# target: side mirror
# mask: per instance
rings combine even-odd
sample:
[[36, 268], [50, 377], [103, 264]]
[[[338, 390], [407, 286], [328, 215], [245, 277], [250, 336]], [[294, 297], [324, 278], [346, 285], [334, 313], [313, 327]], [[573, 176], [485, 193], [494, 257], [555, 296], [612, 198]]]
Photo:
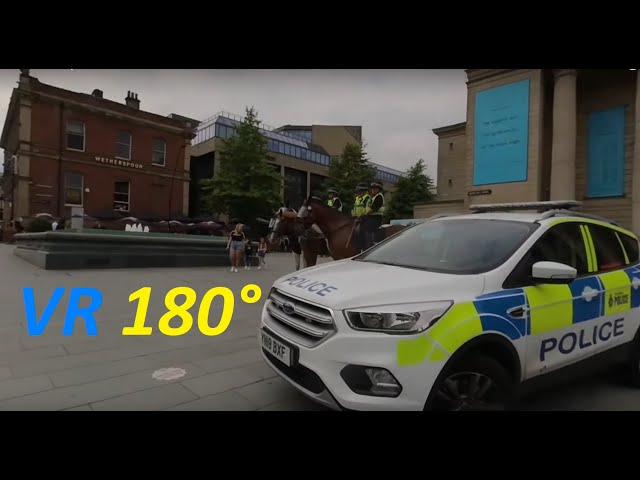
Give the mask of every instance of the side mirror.
[[532, 277], [535, 282], [539, 284], [569, 284], [577, 277], [577, 270], [570, 266], [560, 263], [554, 262], [542, 261], [534, 264], [532, 268]]

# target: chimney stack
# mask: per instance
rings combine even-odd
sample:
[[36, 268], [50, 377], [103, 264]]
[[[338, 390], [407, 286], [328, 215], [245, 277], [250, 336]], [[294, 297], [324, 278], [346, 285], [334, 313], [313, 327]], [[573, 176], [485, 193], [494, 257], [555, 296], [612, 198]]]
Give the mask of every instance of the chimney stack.
[[94, 89], [92, 93], [92, 96], [96, 98], [103, 98], [103, 91], [99, 89]]
[[140, 101], [138, 98], [138, 94], [131, 91], [128, 91], [127, 97], [125, 98], [125, 102], [127, 106], [138, 110], [140, 109]]

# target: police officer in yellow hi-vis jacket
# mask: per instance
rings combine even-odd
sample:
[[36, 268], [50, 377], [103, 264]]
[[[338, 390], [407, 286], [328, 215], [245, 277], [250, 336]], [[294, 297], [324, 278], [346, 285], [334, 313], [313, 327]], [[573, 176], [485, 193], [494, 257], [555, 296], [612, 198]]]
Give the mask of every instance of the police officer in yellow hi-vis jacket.
[[384, 213], [385, 211], [385, 200], [382, 191], [382, 185], [378, 182], [373, 182], [370, 187], [371, 196], [370, 195], [365, 208], [364, 215], [359, 218], [361, 222], [361, 229], [365, 231], [364, 238], [365, 242], [363, 250], [365, 250], [372, 247], [375, 242], [375, 232], [381, 227]]
[[359, 217], [364, 215], [367, 203], [369, 199], [368, 188], [367, 183], [359, 183], [356, 188], [356, 194], [354, 202], [354, 206], [352, 212], [352, 216]]
[[[354, 206], [351, 214], [356, 218], [356, 223], [365, 213], [366, 207], [370, 199], [368, 191], [368, 185], [365, 183], [359, 183], [356, 188], [356, 195], [354, 201]], [[355, 238], [357, 242], [357, 247], [361, 249], [366, 244], [365, 231], [358, 222], [353, 226], [357, 229], [355, 232]]]
[[339, 211], [342, 212], [343, 205], [338, 195], [338, 194], [337, 190], [333, 189], [329, 189], [328, 191], [328, 195], [329, 199], [328, 198], [327, 204], [329, 207], [334, 208]]

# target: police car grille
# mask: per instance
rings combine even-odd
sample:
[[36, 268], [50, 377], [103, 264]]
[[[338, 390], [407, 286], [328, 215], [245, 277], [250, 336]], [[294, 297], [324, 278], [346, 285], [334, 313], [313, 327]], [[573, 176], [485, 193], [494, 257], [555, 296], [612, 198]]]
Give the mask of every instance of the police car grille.
[[333, 318], [330, 311], [289, 296], [274, 289], [269, 296], [266, 307], [269, 322], [271, 326], [290, 339], [309, 347], [314, 346], [330, 336], [335, 330]]

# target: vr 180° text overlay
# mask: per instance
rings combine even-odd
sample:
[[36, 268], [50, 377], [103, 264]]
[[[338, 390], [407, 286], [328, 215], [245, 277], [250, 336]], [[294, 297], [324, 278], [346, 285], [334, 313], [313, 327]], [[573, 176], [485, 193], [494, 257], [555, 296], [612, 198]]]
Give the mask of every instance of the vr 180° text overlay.
[[[190, 311], [198, 301], [198, 295], [191, 287], [175, 287], [164, 294], [165, 311], [156, 322], [157, 330], [162, 334], [168, 336], [180, 336], [189, 332], [196, 322], [201, 334], [208, 336], [217, 336], [225, 332], [231, 323], [236, 303], [235, 296], [231, 289], [219, 286], [210, 289], [201, 298], [198, 305], [196, 319]], [[103, 296], [99, 289], [92, 288], [70, 288], [62, 331], [63, 336], [73, 336], [76, 320], [80, 319], [84, 320], [87, 336], [98, 336], [98, 327], [94, 316], [103, 305]], [[36, 336], [43, 334], [51, 318], [65, 296], [66, 291], [65, 287], [57, 287], [49, 299], [40, 318], [37, 314], [35, 294], [33, 287], [26, 287], [22, 289], [26, 321], [29, 335]], [[123, 327], [122, 336], [149, 336], [155, 331], [151, 320], [147, 315], [152, 292], [152, 287], [143, 287], [129, 294], [128, 302], [136, 304], [133, 325]], [[253, 304], [259, 301], [262, 295], [260, 287], [254, 284], [248, 284], [243, 287], [240, 293], [241, 301], [247, 304]], [[209, 317], [213, 301], [220, 296], [223, 302], [222, 313], [217, 323], [212, 327]], [[89, 297], [88, 306], [80, 307], [80, 302], [83, 297]], [[181, 320], [171, 322], [176, 318]]]

